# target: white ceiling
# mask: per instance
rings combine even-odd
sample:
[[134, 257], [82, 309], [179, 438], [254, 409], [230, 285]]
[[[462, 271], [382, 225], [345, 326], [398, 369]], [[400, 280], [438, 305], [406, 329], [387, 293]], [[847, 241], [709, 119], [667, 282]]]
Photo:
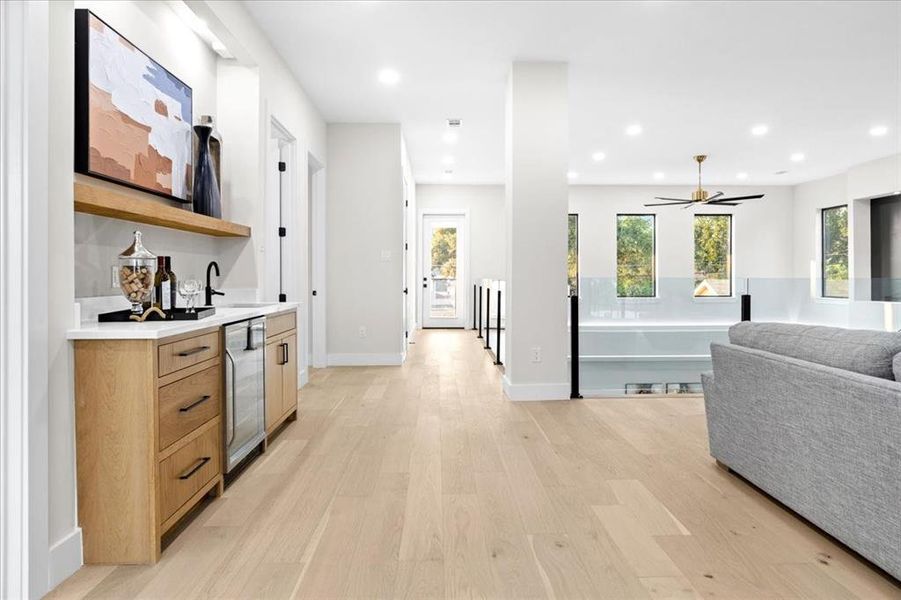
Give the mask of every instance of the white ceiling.
[[[244, 3], [329, 122], [401, 122], [417, 182], [443, 182], [443, 156], [455, 157], [453, 183], [502, 183], [504, 175], [504, 83], [513, 60], [560, 60], [570, 64], [571, 168], [580, 175], [573, 183], [612, 184], [691, 183], [695, 174], [692, 154], [709, 153], [704, 179], [713, 184], [737, 183], [736, 173], [748, 172], [747, 184], [792, 184], [843, 171], [846, 167], [901, 151], [901, 2], [296, 2], [252, 0]], [[463, 118], [458, 142], [451, 146], [441, 140], [447, 117]], [[402, 79], [389, 88], [376, 80], [382, 67], [396, 68]], [[749, 129], [756, 123], [769, 124], [769, 135], [754, 138]], [[639, 122], [645, 131], [638, 137], [625, 136], [625, 127]], [[875, 124], [889, 127], [888, 135], [877, 138], [868, 133]], [[605, 152], [606, 160], [596, 164], [590, 157], [595, 150]], [[807, 160], [795, 164], [788, 156], [803, 151]], [[651, 177], [654, 172], [666, 174], [662, 182]]]

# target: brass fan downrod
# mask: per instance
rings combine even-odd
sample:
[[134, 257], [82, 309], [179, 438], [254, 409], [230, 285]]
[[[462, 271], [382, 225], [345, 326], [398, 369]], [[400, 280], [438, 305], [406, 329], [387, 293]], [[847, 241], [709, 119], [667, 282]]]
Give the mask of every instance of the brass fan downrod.
[[702, 188], [701, 177], [701, 165], [706, 159], [708, 155], [696, 155], [692, 158], [698, 163], [698, 189], [692, 192], [692, 200], [696, 202], [703, 202], [707, 200], [708, 196], [708, 192]]

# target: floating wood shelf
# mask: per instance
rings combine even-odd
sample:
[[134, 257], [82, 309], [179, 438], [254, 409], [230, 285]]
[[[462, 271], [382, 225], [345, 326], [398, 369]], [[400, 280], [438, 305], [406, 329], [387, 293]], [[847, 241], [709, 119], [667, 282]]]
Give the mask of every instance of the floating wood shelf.
[[218, 237], [251, 237], [251, 227], [199, 214], [169, 205], [159, 201], [140, 197], [138, 192], [121, 192], [112, 187], [76, 182], [74, 186], [74, 207], [76, 212], [96, 215]]

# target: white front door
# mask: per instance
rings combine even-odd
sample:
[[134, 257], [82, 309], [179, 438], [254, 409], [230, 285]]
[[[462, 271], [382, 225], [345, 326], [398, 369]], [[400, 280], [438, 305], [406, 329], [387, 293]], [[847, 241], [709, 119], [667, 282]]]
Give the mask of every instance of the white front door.
[[422, 287], [421, 291], [422, 311], [422, 326], [428, 328], [462, 328], [466, 326], [468, 294], [464, 288], [466, 280], [465, 267], [467, 263], [466, 258], [465, 219], [464, 215], [436, 215], [424, 214], [422, 225]]

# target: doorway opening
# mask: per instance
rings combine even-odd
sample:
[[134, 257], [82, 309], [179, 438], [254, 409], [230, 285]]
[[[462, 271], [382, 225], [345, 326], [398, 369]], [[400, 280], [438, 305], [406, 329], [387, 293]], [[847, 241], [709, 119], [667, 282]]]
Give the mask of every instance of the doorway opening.
[[264, 266], [264, 300], [283, 302], [298, 300], [299, 279], [295, 263], [299, 238], [297, 228], [297, 182], [296, 139], [273, 117], [270, 123], [266, 170], [266, 223], [265, 248], [269, 249]]
[[466, 214], [440, 214], [424, 213], [421, 220], [421, 263], [422, 267], [420, 300], [421, 322], [423, 328], [464, 328], [468, 320], [469, 310], [468, 275], [468, 242], [467, 219]]

